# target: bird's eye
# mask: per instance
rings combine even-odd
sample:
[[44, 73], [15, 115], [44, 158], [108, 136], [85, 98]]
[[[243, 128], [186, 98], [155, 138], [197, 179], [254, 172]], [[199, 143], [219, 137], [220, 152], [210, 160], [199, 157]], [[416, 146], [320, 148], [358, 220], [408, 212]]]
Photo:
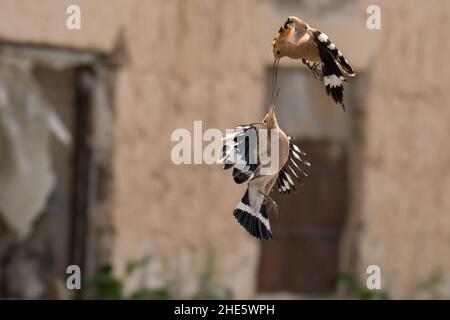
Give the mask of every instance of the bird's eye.
[[280, 53], [280, 50], [278, 50], [276, 51], [277, 55], [280, 55], [281, 51]]

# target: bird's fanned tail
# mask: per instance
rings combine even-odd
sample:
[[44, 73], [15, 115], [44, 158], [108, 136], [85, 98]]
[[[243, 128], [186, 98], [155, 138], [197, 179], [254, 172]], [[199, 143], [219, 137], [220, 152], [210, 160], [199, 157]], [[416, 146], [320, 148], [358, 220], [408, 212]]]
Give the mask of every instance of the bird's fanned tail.
[[234, 210], [233, 214], [237, 221], [246, 229], [248, 233], [257, 238], [267, 240], [272, 239], [272, 234], [268, 215], [269, 211], [269, 207], [266, 205], [265, 196], [252, 187], [248, 187], [243, 197]]

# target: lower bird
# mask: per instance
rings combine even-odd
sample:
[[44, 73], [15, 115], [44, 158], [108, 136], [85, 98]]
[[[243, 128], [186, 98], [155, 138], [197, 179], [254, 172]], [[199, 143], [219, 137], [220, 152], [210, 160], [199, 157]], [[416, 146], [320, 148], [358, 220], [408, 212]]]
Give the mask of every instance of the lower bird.
[[326, 34], [313, 28], [309, 27], [307, 23], [294, 16], [290, 16], [281, 28], [272, 43], [272, 49], [275, 60], [274, 64], [277, 69], [280, 58], [287, 57], [294, 59], [301, 59], [304, 64], [312, 71], [314, 77], [320, 78], [324, 85], [327, 93], [337, 104], [341, 104], [345, 111], [345, 105], [343, 101], [343, 85], [346, 80], [344, 74], [351, 77], [355, 76], [355, 72], [341, 52]]
[[261, 122], [238, 126], [234, 131], [225, 137], [222, 152], [222, 161], [225, 169], [233, 168], [233, 177], [235, 182], [239, 184], [247, 182], [248, 187], [244, 195], [233, 211], [234, 216], [241, 225], [253, 236], [260, 239], [272, 239], [272, 233], [269, 220], [269, 215], [277, 215], [278, 211], [276, 203], [269, 194], [276, 182], [281, 193], [288, 193], [295, 188], [295, 180], [300, 180], [300, 175], [307, 175], [301, 168], [301, 164], [310, 165], [302, 157], [306, 154], [293, 143], [293, 139], [285, 134], [278, 125], [275, 112], [276, 107], [272, 105], [264, 118]]

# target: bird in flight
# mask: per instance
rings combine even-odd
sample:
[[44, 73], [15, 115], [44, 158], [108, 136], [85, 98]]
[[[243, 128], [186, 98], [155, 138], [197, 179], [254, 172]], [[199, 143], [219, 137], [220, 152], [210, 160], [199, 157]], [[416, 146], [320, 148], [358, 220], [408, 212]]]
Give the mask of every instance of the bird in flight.
[[233, 169], [232, 173], [235, 183], [240, 184], [247, 182], [248, 187], [244, 195], [233, 211], [234, 216], [241, 225], [254, 237], [267, 240], [273, 238], [268, 215], [278, 215], [277, 205], [269, 194], [276, 182], [281, 193], [288, 193], [295, 188], [295, 180], [300, 181], [300, 175], [307, 175], [301, 168], [301, 164], [310, 165], [302, 158], [305, 154], [293, 143], [293, 139], [285, 134], [278, 125], [275, 112], [275, 105], [271, 105], [267, 114], [261, 122], [238, 126], [234, 131], [225, 137], [221, 155], [221, 160], [224, 165], [224, 169]]
[[323, 83], [325, 87], [327, 95], [331, 97], [337, 104], [341, 104], [345, 111], [345, 106], [343, 100], [343, 85], [346, 80], [343, 74], [352, 77], [356, 74], [341, 52], [326, 34], [308, 26], [308, 24], [294, 16], [290, 16], [283, 25], [274, 39], [272, 45], [272, 49], [275, 60], [274, 61], [275, 76], [277, 73], [278, 65], [281, 58], [286, 57], [293, 59], [301, 59], [304, 64], [310, 69], [314, 77], [320, 79]]

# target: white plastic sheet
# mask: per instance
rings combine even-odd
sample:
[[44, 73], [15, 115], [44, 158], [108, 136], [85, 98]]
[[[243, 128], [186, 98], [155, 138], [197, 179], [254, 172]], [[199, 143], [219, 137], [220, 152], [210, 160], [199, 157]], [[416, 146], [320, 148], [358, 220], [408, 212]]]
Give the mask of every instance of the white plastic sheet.
[[71, 136], [64, 125], [53, 111], [49, 103], [42, 94], [37, 83], [27, 68], [2, 65], [0, 69], [0, 213], [8, 226], [22, 238], [28, 234], [34, 221], [45, 207], [48, 196], [55, 184], [55, 178], [52, 167], [49, 149], [50, 134], [54, 134], [62, 143], [70, 144]]

